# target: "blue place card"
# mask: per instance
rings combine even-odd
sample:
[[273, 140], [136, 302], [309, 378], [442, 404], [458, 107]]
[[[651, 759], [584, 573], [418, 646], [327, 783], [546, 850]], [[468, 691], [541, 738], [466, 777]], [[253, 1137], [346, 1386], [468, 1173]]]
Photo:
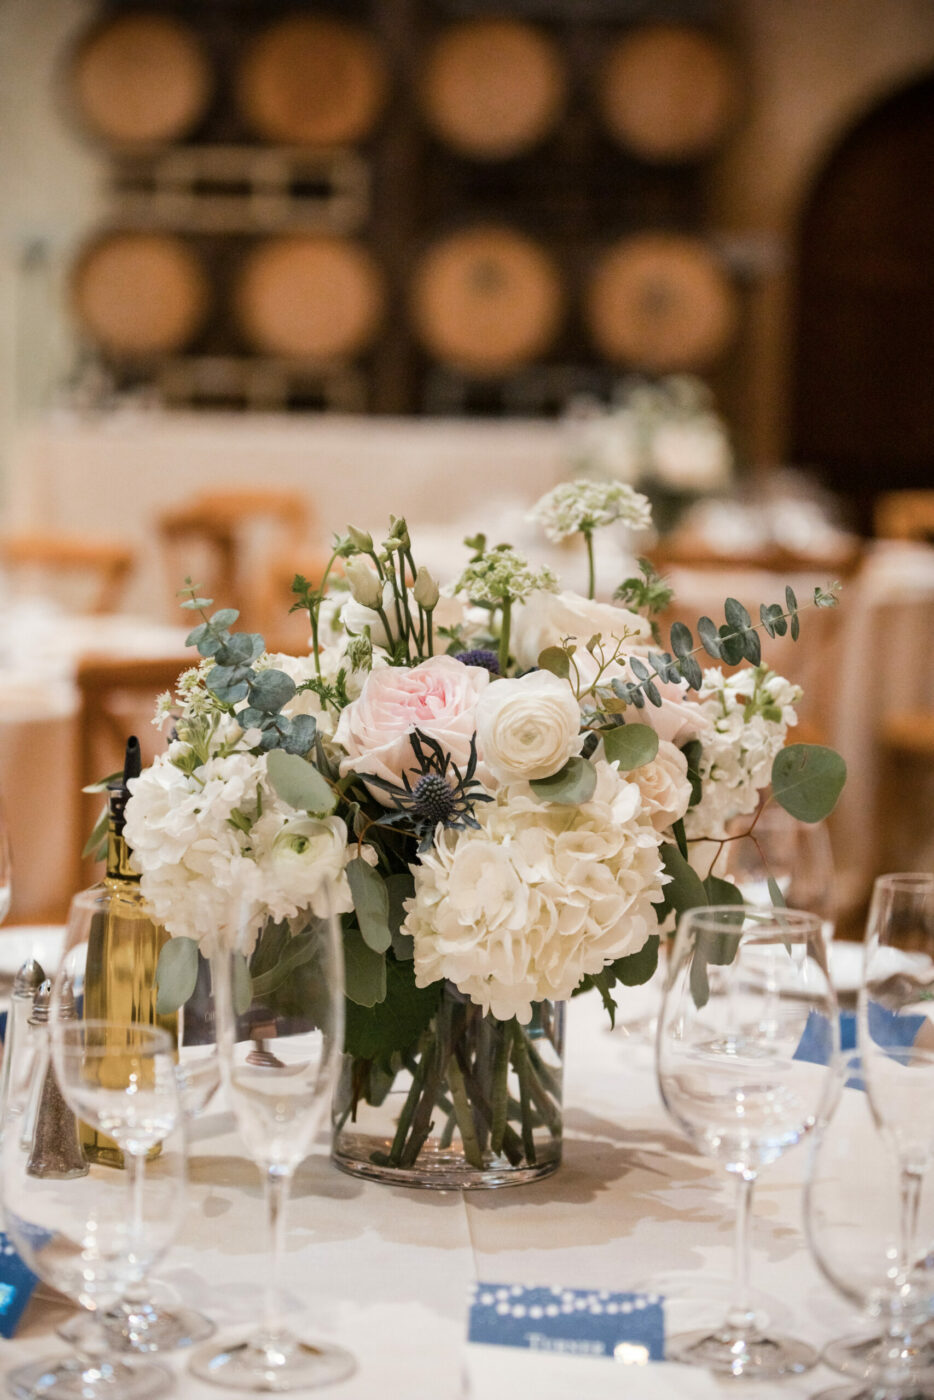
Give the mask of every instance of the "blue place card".
[[37, 1284], [37, 1278], [23, 1262], [6, 1234], [0, 1231], [0, 1335], [8, 1339], [12, 1337], [28, 1302]]
[[638, 1365], [664, 1360], [664, 1323], [663, 1300], [659, 1295], [552, 1287], [534, 1287], [480, 1282], [472, 1286], [468, 1330], [468, 1342], [513, 1347], [572, 1356], [609, 1358]]

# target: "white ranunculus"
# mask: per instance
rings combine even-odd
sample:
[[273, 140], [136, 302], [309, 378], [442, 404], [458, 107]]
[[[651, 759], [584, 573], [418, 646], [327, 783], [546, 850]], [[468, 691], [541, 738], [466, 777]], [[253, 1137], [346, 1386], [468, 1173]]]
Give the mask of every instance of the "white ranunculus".
[[539, 655], [546, 647], [559, 645], [567, 638], [572, 638], [582, 646], [595, 634], [603, 636], [605, 649], [612, 652], [616, 639], [631, 642], [630, 650], [640, 643], [652, 644], [651, 627], [643, 617], [624, 608], [591, 600], [570, 591], [556, 593], [540, 590], [531, 594], [526, 601], [514, 609], [511, 633], [511, 649], [520, 666], [527, 668], [537, 665]]
[[662, 832], [686, 815], [692, 794], [692, 788], [687, 776], [688, 766], [683, 753], [670, 742], [661, 740], [656, 758], [631, 772], [628, 776], [639, 788], [642, 795], [643, 810], [647, 812], [656, 831]]
[[416, 985], [448, 979], [485, 1010], [502, 1019], [530, 1020], [533, 1001], [568, 998], [585, 975], [597, 973], [609, 962], [639, 950], [657, 926], [655, 911], [666, 879], [659, 855], [660, 839], [642, 805], [640, 790], [604, 761], [598, 759], [596, 791], [588, 802], [573, 806], [537, 802], [525, 781], [501, 787], [494, 801], [477, 808], [478, 829], [444, 830], [414, 868], [415, 894], [406, 903], [405, 929], [414, 937]]
[[266, 900], [270, 914], [277, 919], [294, 917], [300, 910], [309, 909], [318, 916], [324, 916], [330, 908], [336, 913], [350, 912], [353, 903], [344, 869], [347, 852], [347, 829], [342, 819], [336, 816], [317, 818], [304, 814], [288, 817], [283, 821], [276, 812], [267, 827], [263, 827], [265, 816], [255, 823], [251, 834], [258, 853], [257, 863], [264, 881]]
[[546, 778], [557, 772], [572, 755], [580, 752], [580, 709], [569, 683], [546, 671], [535, 671], [517, 679], [495, 680], [481, 695], [476, 709], [478, 749], [487, 770], [500, 782]]

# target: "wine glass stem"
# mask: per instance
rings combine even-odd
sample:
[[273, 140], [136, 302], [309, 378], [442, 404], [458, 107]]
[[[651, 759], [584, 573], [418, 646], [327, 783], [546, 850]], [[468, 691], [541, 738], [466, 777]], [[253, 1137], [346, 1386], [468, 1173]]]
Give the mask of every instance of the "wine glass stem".
[[911, 1272], [921, 1191], [923, 1182], [923, 1174], [916, 1169], [903, 1167], [901, 1173], [901, 1270], [906, 1277]]
[[[124, 1149], [124, 1157], [130, 1195], [130, 1211], [133, 1254], [138, 1267], [143, 1256], [142, 1242], [143, 1238], [144, 1208], [144, 1171], [145, 1155]], [[135, 1281], [139, 1283], [141, 1276]]]
[[734, 1240], [734, 1260], [732, 1300], [726, 1318], [727, 1329], [732, 1333], [742, 1336], [751, 1333], [755, 1326], [755, 1314], [749, 1303], [750, 1246], [750, 1222], [753, 1191], [756, 1179], [755, 1173], [745, 1172], [737, 1177], [737, 1207]]
[[280, 1284], [281, 1262], [284, 1249], [286, 1208], [291, 1182], [291, 1174], [280, 1166], [266, 1168], [265, 1183], [265, 1195], [270, 1259], [264, 1295], [264, 1334], [270, 1344], [274, 1344], [284, 1331], [281, 1322], [281, 1295]]

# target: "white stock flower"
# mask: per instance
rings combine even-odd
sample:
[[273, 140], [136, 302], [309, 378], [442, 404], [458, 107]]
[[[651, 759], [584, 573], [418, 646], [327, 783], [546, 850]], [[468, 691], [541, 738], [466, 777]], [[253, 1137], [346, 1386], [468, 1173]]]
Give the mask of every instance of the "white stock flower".
[[477, 808], [479, 829], [439, 831], [435, 846], [413, 868], [416, 894], [406, 902], [405, 928], [414, 938], [416, 983], [421, 987], [445, 978], [497, 1018], [530, 1021], [533, 1001], [568, 998], [585, 975], [597, 973], [609, 962], [639, 950], [657, 926], [654, 905], [661, 900], [665, 879], [659, 855], [659, 838], [643, 808], [640, 790], [604, 761], [596, 761], [597, 783], [592, 799], [575, 807], [536, 801], [525, 782], [501, 787], [493, 802]]
[[535, 671], [520, 678], [495, 680], [481, 695], [476, 708], [478, 752], [483, 763], [496, 780], [503, 782], [541, 779], [556, 773], [581, 746], [579, 705], [568, 682], [546, 671]]
[[648, 815], [656, 831], [663, 832], [686, 814], [692, 795], [692, 788], [687, 776], [688, 766], [684, 754], [672, 743], [660, 739], [657, 755], [652, 761], [631, 771], [627, 777], [639, 787], [643, 801], [643, 809]]
[[798, 722], [794, 707], [802, 695], [801, 689], [765, 667], [744, 667], [726, 678], [718, 667], [705, 670], [698, 705], [712, 725], [703, 739], [699, 770], [702, 783], [702, 800], [686, 814], [685, 829], [690, 838], [722, 839], [727, 833], [727, 826], [734, 817], [751, 814], [757, 806], [761, 790], [769, 784], [773, 759], [784, 745], [788, 727]]

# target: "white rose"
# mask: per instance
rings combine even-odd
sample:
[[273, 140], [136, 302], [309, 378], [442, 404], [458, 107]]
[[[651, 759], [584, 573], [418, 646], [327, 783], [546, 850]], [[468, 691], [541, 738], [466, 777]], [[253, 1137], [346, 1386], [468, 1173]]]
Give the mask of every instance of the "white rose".
[[681, 751], [672, 743], [661, 740], [656, 758], [629, 773], [628, 779], [638, 785], [642, 794], [643, 809], [649, 816], [655, 831], [662, 832], [685, 815], [691, 800], [692, 788], [687, 776], [687, 761]]
[[612, 651], [611, 637], [652, 644], [651, 628], [644, 618], [624, 608], [598, 602], [569, 591], [558, 593], [537, 590], [522, 604], [514, 610], [511, 634], [511, 648], [520, 666], [529, 667], [537, 665], [539, 653], [549, 646], [558, 645], [566, 638], [576, 639], [581, 645], [598, 632]]
[[580, 709], [568, 682], [546, 671], [536, 671], [517, 679], [497, 680], [484, 691], [477, 705], [477, 733], [480, 756], [493, 777], [502, 782], [542, 779], [556, 773], [580, 747]]

